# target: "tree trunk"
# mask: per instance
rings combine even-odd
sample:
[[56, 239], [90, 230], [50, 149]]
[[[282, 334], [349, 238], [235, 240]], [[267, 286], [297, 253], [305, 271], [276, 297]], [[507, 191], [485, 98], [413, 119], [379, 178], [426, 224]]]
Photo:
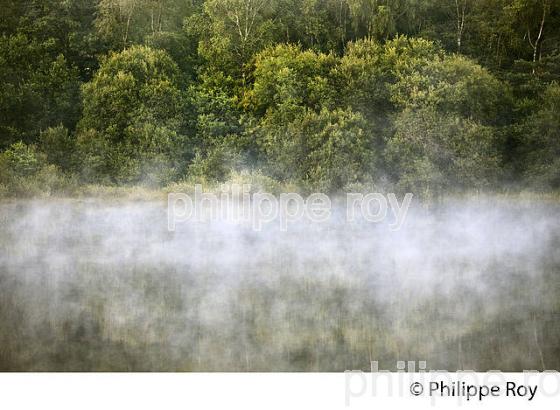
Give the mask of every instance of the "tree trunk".
[[534, 43], [532, 42], [529, 28], [528, 33], [528, 40], [533, 50], [533, 66], [532, 73], [535, 74], [535, 65], [538, 59], [540, 62], [540, 48], [543, 38], [544, 27], [546, 19], [548, 9], [550, 5], [548, 0], [544, 0], [542, 4], [543, 6], [543, 11], [541, 19], [538, 33]]
[[467, 1], [463, 0], [460, 7], [459, 0], [455, 0], [456, 9], [457, 27], [457, 39], [456, 37], [457, 45], [457, 52], [461, 51], [462, 42], [462, 38], [464, 30], [465, 18]]

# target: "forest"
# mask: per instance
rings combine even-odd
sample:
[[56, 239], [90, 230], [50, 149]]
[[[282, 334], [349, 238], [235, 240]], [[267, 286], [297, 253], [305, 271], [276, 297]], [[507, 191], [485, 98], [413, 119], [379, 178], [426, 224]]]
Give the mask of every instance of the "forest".
[[433, 197], [452, 192], [556, 191], [560, 185], [560, 8], [559, 0], [25, 0], [2, 0], [0, 26], [0, 197], [69, 196], [98, 187], [143, 187], [154, 189], [196, 182], [215, 183], [238, 178], [287, 189], [339, 192], [368, 187]]
[[[428, 370], [560, 370], [560, 0], [0, 0], [0, 371], [324, 371], [367, 370], [378, 360], [381, 369], [396, 370], [396, 361], [426, 361]], [[200, 185], [208, 193], [235, 184], [250, 185], [251, 193], [324, 194], [333, 199], [332, 218], [322, 224], [300, 219], [286, 230], [271, 222], [256, 230], [227, 216], [209, 221], [190, 220], [170, 230], [165, 193], [189, 194]], [[413, 198], [398, 231], [389, 222], [345, 221], [342, 197], [367, 192]]]

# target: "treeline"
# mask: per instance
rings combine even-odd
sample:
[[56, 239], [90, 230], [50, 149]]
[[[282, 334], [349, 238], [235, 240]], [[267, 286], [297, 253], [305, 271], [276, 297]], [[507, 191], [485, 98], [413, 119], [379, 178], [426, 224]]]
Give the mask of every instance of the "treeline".
[[2, 0], [0, 28], [0, 196], [64, 192], [86, 184], [164, 186], [177, 181], [224, 181], [235, 171], [245, 170], [303, 189], [334, 191], [373, 185], [431, 196], [455, 190], [484, 190], [509, 189], [556, 190], [560, 183], [560, 0], [6, 0]]

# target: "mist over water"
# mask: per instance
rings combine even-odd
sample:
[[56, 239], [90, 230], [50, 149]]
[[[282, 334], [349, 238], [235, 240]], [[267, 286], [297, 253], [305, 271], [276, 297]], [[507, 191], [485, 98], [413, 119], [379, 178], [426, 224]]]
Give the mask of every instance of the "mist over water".
[[387, 223], [347, 223], [341, 216], [344, 210], [336, 208], [330, 223], [293, 223], [285, 233], [272, 223], [259, 232], [227, 221], [195, 222], [178, 225], [176, 232], [167, 231], [167, 207], [165, 203], [88, 200], [56, 200], [11, 202], [0, 205], [0, 370], [135, 371], [341, 371], [349, 369], [369, 369], [371, 360], [379, 360], [381, 369], [396, 370], [396, 360], [426, 360], [428, 369], [521, 370], [560, 369], [560, 205], [554, 202], [487, 200], [459, 200], [428, 208], [412, 206], [401, 230], [394, 232]]

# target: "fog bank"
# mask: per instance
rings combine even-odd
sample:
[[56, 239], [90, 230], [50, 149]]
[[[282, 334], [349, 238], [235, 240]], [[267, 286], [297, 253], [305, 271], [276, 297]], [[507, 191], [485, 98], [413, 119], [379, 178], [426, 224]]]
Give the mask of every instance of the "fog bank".
[[330, 222], [321, 224], [291, 224], [285, 233], [272, 223], [259, 232], [225, 221], [181, 224], [174, 233], [167, 230], [167, 204], [156, 202], [114, 202], [98, 200], [24, 201], [0, 204], [0, 370], [159, 371], [342, 371], [348, 369], [369, 369], [370, 361], [379, 360], [381, 368], [396, 370], [396, 360], [426, 360], [429, 369], [518, 370], [560, 369], [560, 204], [549, 202], [509, 202], [491, 198], [479, 201], [452, 201], [431, 208], [411, 207], [403, 227], [395, 233], [387, 224], [347, 223], [336, 210]]

